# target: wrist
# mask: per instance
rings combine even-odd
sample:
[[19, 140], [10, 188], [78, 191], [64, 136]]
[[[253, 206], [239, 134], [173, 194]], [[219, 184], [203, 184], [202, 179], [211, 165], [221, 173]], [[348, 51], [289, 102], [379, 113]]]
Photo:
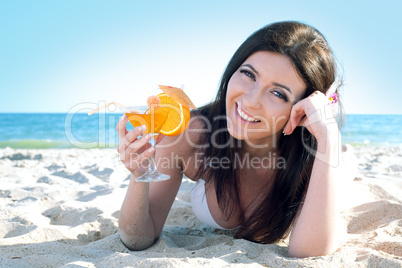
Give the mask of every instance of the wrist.
[[329, 149], [336, 149], [340, 146], [341, 142], [341, 136], [339, 132], [339, 131], [332, 133], [328, 133], [328, 135], [324, 135], [317, 138], [317, 149], [320, 150], [320, 149], [326, 151]]
[[341, 135], [337, 124], [331, 124], [331, 125], [326, 127], [320, 134], [315, 136], [318, 146], [321, 142], [321, 144], [325, 144], [329, 142], [332, 143], [340, 142]]
[[336, 127], [336, 131], [329, 132], [329, 130], [326, 135], [324, 135], [320, 136], [317, 140], [317, 146], [316, 159], [318, 159], [324, 162], [333, 167], [338, 166], [339, 162], [339, 159], [341, 151], [341, 136], [339, 131]]

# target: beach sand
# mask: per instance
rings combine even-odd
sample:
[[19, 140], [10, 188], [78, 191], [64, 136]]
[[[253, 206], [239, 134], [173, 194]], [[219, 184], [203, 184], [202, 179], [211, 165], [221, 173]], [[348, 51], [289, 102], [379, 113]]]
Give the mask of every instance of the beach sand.
[[128, 184], [129, 174], [119, 160], [115, 149], [93, 149], [89, 150], [75, 149], [18, 150], [8, 148], [0, 150], [0, 267], [203, 267], [402, 267], [402, 147], [388, 147], [362, 146], [354, 148], [356, 159], [350, 155], [346, 162], [358, 161], [356, 173], [344, 188], [344, 199], [342, 205], [342, 215], [348, 232], [338, 251], [328, 256], [298, 259], [288, 257], [287, 241], [272, 245], [262, 245], [239, 239], [234, 239], [230, 231], [215, 230], [198, 221], [192, 211], [190, 199], [193, 181], [184, 179], [161, 236], [153, 246], [144, 251], [132, 252], [125, 248], [119, 239], [117, 224], [119, 211]]

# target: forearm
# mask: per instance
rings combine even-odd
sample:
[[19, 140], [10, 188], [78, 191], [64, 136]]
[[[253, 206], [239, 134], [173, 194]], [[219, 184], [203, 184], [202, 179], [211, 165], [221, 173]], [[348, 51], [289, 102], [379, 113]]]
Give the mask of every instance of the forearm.
[[323, 141], [318, 141], [317, 153], [313, 167], [307, 192], [302, 208], [292, 231], [289, 244], [289, 254], [295, 257], [299, 257], [325, 255], [331, 253], [337, 249], [337, 237], [339, 234], [340, 223], [337, 197], [338, 195], [338, 171], [340, 148], [340, 141], [337, 139], [331, 139], [327, 138]]
[[149, 183], [136, 182], [132, 175], [119, 215], [119, 230], [121, 239], [128, 248], [132, 250], [142, 250], [152, 245], [156, 238], [153, 221], [149, 211]]

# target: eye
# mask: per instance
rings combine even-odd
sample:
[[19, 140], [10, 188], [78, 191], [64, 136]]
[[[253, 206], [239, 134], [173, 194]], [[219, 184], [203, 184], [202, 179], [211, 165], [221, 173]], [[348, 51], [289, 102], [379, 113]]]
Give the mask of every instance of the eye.
[[242, 73], [249, 77], [255, 81], [256, 79], [255, 75], [250, 71], [245, 69], [241, 69], [240, 72], [241, 73]]
[[288, 101], [287, 96], [279, 91], [275, 90], [274, 89], [273, 94], [279, 98], [280, 98], [287, 102]]

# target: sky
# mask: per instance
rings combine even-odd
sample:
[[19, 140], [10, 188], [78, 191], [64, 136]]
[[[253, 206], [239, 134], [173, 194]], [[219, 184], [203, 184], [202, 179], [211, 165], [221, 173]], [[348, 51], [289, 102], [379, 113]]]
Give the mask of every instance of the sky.
[[158, 84], [182, 86], [197, 107], [214, 100], [221, 75], [231, 57], [241, 43], [256, 30], [269, 23], [286, 20], [295, 20], [312, 25], [324, 34], [335, 54], [339, 65], [339, 72], [345, 83], [340, 95], [346, 114], [402, 114], [400, 78], [402, 74], [402, 22], [400, 13], [402, 2], [397, 0], [369, 1], [360, 0], [314, 1], [252, 1], [225, 0], [187, 1], [168, 0], [162, 1], [130, 1], [76, 0], [44, 1], [5, 0], [0, 2], [0, 112], [86, 112], [105, 102], [116, 101], [126, 105], [145, 105], [148, 95], [161, 93], [156, 89]]

